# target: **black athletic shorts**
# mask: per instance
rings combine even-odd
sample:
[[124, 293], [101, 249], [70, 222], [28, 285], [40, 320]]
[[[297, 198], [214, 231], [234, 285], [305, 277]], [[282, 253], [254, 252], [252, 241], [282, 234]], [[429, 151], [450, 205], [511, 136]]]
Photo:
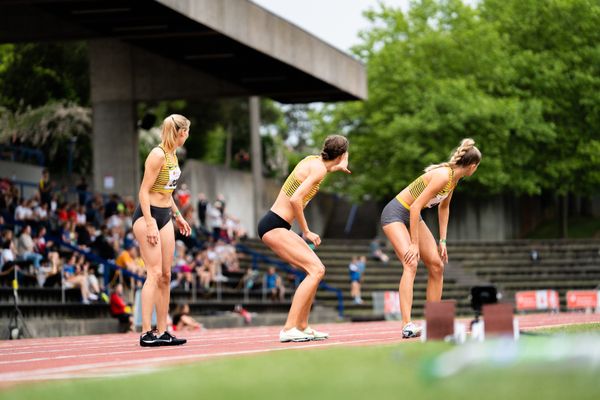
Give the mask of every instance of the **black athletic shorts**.
[[257, 230], [258, 234], [261, 239], [268, 231], [278, 228], [284, 228], [290, 231], [291, 226], [288, 222], [272, 211], [270, 209], [265, 216], [259, 221]]
[[[160, 207], [150, 206], [151, 216], [156, 220], [157, 224], [159, 230], [163, 228], [171, 219], [172, 215], [170, 207]], [[132, 224], [136, 222], [139, 218], [143, 217], [140, 205], [138, 205], [135, 210], [132, 219]]]

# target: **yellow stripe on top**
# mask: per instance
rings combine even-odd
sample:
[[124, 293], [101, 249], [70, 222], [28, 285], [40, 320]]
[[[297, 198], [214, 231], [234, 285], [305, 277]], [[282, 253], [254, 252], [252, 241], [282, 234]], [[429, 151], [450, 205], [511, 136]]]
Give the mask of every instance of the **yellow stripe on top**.
[[166, 152], [163, 147], [159, 145], [158, 147], [164, 152], [165, 160], [153, 185], [150, 190], [152, 192], [157, 192], [171, 194], [175, 190], [181, 173], [176, 155]]
[[[410, 193], [414, 200], [421, 195], [425, 189], [427, 185], [422, 177], [425, 175], [421, 175], [412, 182], [408, 187]], [[448, 167], [448, 172], [449, 178], [447, 183], [435, 196], [436, 198], [441, 199], [447, 197], [450, 192], [454, 189], [453, 181], [454, 175], [454, 170]], [[407, 209], [411, 208], [400, 198], [400, 194], [396, 197]]]
[[[302, 161], [309, 159], [315, 159], [321, 157], [313, 155], [314, 156], [308, 156], [298, 163], [292, 172], [288, 177], [284, 183], [282, 189], [287, 196], [291, 197], [299, 187], [303, 183], [297, 179], [296, 174], [296, 170]], [[321, 181], [320, 181], [314, 185], [303, 199], [303, 206], [305, 207], [308, 203], [317, 193], [319, 189]]]

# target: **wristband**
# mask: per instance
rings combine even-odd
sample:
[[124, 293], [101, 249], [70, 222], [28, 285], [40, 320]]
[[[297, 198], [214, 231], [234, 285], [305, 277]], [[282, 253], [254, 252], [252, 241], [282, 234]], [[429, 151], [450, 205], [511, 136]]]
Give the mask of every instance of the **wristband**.
[[175, 217], [177, 217], [181, 215], [181, 213], [178, 209], [174, 214]]
[[440, 244], [444, 243], [442, 244], [446, 244], [446, 239], [440, 239], [439, 242]]

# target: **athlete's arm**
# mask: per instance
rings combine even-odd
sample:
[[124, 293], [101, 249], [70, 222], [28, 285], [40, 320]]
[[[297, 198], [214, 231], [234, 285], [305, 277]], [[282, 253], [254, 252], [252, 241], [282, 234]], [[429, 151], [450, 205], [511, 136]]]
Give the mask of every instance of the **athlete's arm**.
[[191, 233], [191, 228], [179, 210], [176, 204], [174, 199], [171, 196], [171, 208], [172, 212], [175, 217], [175, 221], [179, 230], [182, 235], [189, 236]]
[[294, 212], [295, 217], [302, 231], [303, 235], [307, 239], [314, 243], [316, 247], [320, 244], [320, 240], [319, 236], [311, 232], [308, 227], [303, 211], [304, 207], [304, 198], [309, 193], [313, 186], [322, 180], [326, 173], [325, 168], [318, 168], [312, 165], [307, 176], [295, 192], [290, 198], [290, 203]]
[[159, 174], [161, 168], [164, 162], [164, 157], [163, 152], [159, 149], [153, 149], [148, 156], [145, 162], [144, 176], [139, 191], [139, 200], [140, 206], [147, 228], [147, 240], [152, 245], [156, 245], [158, 242], [158, 230], [155, 219], [151, 217], [150, 204], [150, 191]]
[[425, 206], [448, 182], [448, 176], [440, 167], [439, 171], [436, 171], [432, 174], [429, 182], [423, 191], [413, 202], [410, 207], [410, 233], [411, 243], [408, 250], [405, 255], [405, 262], [411, 262], [415, 256], [418, 262], [419, 256], [419, 240], [418, 233], [420, 213]]
[[439, 245], [439, 252], [443, 262], [447, 263], [448, 259], [446, 244], [447, 233], [447, 229], [449, 218], [449, 207], [453, 192], [452, 190], [446, 199], [441, 202], [438, 207], [439, 235], [440, 240]]

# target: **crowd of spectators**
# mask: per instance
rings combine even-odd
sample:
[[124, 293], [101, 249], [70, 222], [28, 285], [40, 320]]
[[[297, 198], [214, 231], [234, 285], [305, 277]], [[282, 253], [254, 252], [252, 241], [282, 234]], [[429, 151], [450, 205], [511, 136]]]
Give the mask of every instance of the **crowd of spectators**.
[[[132, 302], [134, 291], [140, 287], [145, 274], [144, 264], [132, 232], [132, 217], [136, 204], [133, 198], [112, 194], [108, 196], [87, 192], [87, 183], [82, 178], [76, 187], [79, 191], [70, 191], [65, 187], [60, 187], [52, 181], [48, 172], [44, 171], [37, 187], [26, 196], [21, 192], [22, 187], [8, 179], [0, 179], [0, 226], [1, 232], [0, 285], [10, 285], [15, 272], [20, 285], [73, 288], [80, 290], [82, 303], [110, 300], [106, 293], [116, 293]], [[196, 205], [186, 185], [182, 184], [174, 196], [180, 210], [193, 227], [192, 236], [185, 237], [176, 232], [176, 244], [171, 287], [190, 291], [196, 283], [198, 290], [211, 293], [219, 282], [240, 288], [244, 287], [244, 275], [240, 268], [239, 256], [234, 245], [247, 235], [238, 218], [227, 212], [225, 196], [220, 195], [211, 203], [203, 193], [198, 194]], [[118, 266], [117, 270], [108, 270], [107, 266], [57, 243], [58, 239], [72, 246], [91, 253]], [[285, 290], [275, 297], [281, 299]], [[109, 279], [105, 282], [105, 273]]]

